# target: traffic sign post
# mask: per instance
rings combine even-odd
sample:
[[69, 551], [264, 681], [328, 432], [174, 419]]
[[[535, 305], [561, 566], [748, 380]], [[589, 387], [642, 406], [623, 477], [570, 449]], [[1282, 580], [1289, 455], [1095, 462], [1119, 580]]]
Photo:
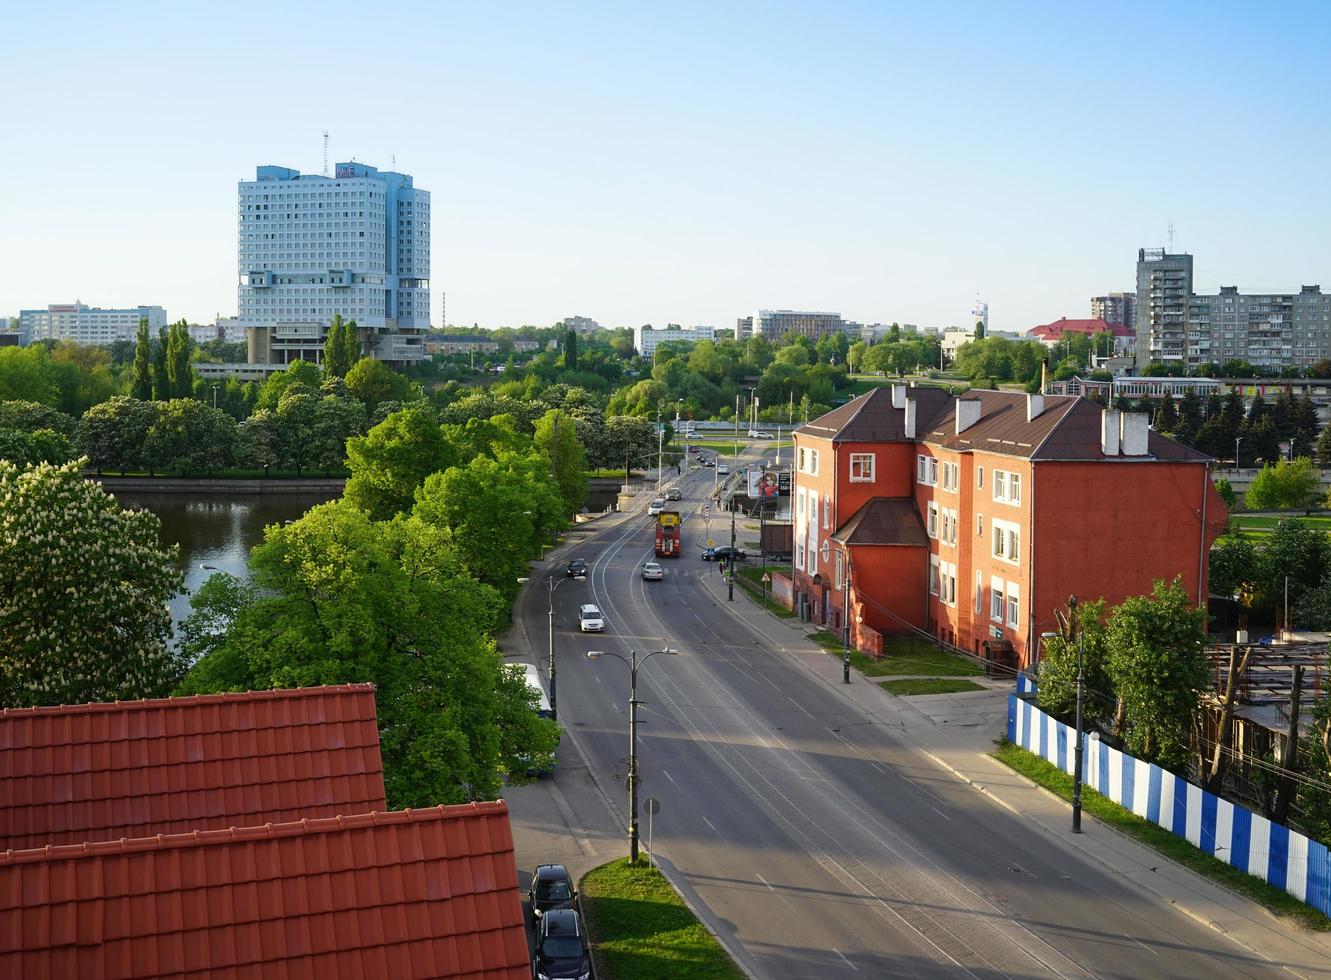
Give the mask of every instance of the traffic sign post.
[[649, 860], [649, 867], [654, 866], [654, 852], [652, 843], [653, 835], [653, 819], [656, 814], [660, 812], [661, 807], [659, 801], [653, 797], [648, 797], [645, 801], [645, 807], [648, 817], [648, 844], [647, 848]]
[[762, 597], [764, 606], [766, 606], [766, 595], [767, 587], [771, 580], [771, 577], [768, 573], [764, 573], [761, 578], [762, 586]]

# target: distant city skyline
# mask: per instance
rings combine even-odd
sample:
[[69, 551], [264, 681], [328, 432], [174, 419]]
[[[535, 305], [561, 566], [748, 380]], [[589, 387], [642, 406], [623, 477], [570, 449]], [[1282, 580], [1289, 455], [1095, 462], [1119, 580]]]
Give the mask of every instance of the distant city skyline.
[[[413, 174], [433, 194], [432, 323], [438, 327], [443, 294], [452, 325], [547, 326], [575, 309], [607, 326], [730, 324], [755, 309], [833, 310], [854, 321], [968, 326], [977, 296], [989, 302], [995, 332], [1086, 315], [1090, 297], [1134, 288], [1137, 249], [1167, 247], [1196, 256], [1197, 292], [1233, 285], [1250, 294], [1316, 282], [1331, 289], [1331, 188], [1323, 175], [1330, 148], [1316, 93], [1331, 88], [1331, 68], [1320, 52], [1331, 10], [1315, 3], [1258, 8], [1144, 4], [1091, 7], [685, 4], [660, 12], [601, 4], [505, 11], [458, 4], [403, 3], [397, 22], [411, 27], [385, 49], [365, 47], [362, 6], [333, 3], [179, 9], [132, 1], [111, 7], [83, 2], [14, 8], [3, 17], [11, 53], [3, 62], [5, 163], [18, 182], [0, 200], [0, 317], [54, 302], [125, 308], [151, 303], [196, 323], [236, 314], [236, 188], [261, 162], [321, 172], [327, 129], [330, 157]], [[373, 85], [355, 80], [365, 58], [377, 64]], [[1090, 38], [1122, 38], [1098, 60]]]

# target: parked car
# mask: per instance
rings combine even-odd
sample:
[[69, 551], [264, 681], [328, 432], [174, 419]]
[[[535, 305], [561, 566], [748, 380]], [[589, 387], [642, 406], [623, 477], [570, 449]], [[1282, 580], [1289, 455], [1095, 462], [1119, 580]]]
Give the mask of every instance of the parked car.
[[664, 576], [664, 572], [660, 563], [653, 561], [649, 561], [643, 564], [641, 571], [641, 577], [645, 580], [663, 580]]
[[579, 616], [580, 628], [581, 632], [600, 632], [604, 630], [604, 621], [602, 613], [595, 604], [583, 604], [580, 608]]
[[665, 502], [662, 498], [657, 498], [650, 502], [648, 509], [648, 516], [654, 516], [658, 515], [664, 510]]
[[534, 926], [536, 920], [551, 910], [572, 908], [576, 900], [576, 892], [567, 869], [561, 864], [546, 864], [537, 866], [532, 875], [527, 896], [530, 908], [530, 920]]
[[592, 966], [583, 925], [577, 912], [572, 909], [553, 910], [542, 917], [535, 934], [533, 966], [533, 980], [589, 980]]
[[672, 487], [667, 490], [666, 497], [666, 501], [678, 501], [682, 499], [682, 494], [679, 488], [675, 487]]
[[705, 549], [702, 554], [702, 559], [706, 561], [726, 559], [732, 558], [742, 561], [746, 559], [747, 555], [743, 549], [726, 546]]
[[574, 558], [567, 562], [566, 567], [566, 577], [585, 577], [587, 573], [588, 569], [586, 560], [581, 558]]

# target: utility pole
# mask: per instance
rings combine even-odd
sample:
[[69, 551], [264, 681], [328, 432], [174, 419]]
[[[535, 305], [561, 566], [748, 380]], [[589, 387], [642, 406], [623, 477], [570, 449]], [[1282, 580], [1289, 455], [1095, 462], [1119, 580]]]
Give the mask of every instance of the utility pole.
[[736, 531], [734, 507], [734, 494], [732, 493], [729, 503], [731, 520], [730, 525], [730, 553], [728, 561], [729, 580], [728, 585], [728, 600], [733, 602], [734, 594], [734, 579], [737, 561], [736, 549]]
[[850, 616], [849, 596], [850, 590], [850, 555], [848, 545], [845, 555], [845, 567], [843, 581], [843, 684], [850, 684], [850, 625], [851, 621]]
[[[562, 497], [558, 480], [558, 447], [559, 413], [556, 408], [553, 420], [551, 449], [553, 482], [557, 493], [561, 495], [561, 512], [562, 510]], [[558, 529], [556, 521], [552, 534], [552, 547], [558, 545]]]
[[1082, 797], [1084, 738], [1083, 728], [1084, 678], [1084, 634], [1081, 623], [1076, 619], [1078, 599], [1075, 595], [1068, 599], [1068, 604], [1071, 614], [1070, 618], [1076, 630], [1078, 643], [1078, 666], [1075, 719], [1076, 732], [1072, 810], [1072, 833], [1081, 833]]
[[620, 659], [630, 670], [629, 727], [629, 752], [627, 782], [629, 797], [629, 837], [630, 863], [637, 863], [639, 852], [638, 815], [638, 785], [639, 781], [636, 752], [637, 707], [639, 702], [636, 696], [636, 686], [638, 667], [656, 654], [677, 655], [678, 651], [667, 647], [647, 654], [639, 660], [636, 651], [630, 651], [629, 659], [611, 651], [588, 651], [586, 655], [589, 659], [597, 659], [607, 655]]
[[662, 466], [663, 454], [663, 428], [661, 422], [661, 411], [659, 403], [657, 409], [658, 445], [658, 459], [656, 489], [658, 497], [661, 489]]

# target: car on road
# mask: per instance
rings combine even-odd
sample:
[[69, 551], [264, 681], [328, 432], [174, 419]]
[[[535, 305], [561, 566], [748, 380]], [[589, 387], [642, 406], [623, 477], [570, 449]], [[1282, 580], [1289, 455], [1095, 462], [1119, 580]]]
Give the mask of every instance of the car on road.
[[723, 463], [716, 464], [717, 474], [720, 475], [728, 475], [729, 469], [727, 465]]
[[572, 908], [576, 900], [576, 891], [566, 867], [561, 864], [544, 864], [537, 866], [532, 875], [527, 897], [529, 903], [530, 919], [534, 926], [535, 921], [551, 910]]
[[592, 966], [583, 925], [577, 911], [570, 909], [552, 910], [541, 918], [534, 940], [535, 953], [532, 965], [533, 980], [590, 980]]
[[775, 437], [772, 433], [764, 431], [756, 431], [753, 436], [754, 438], [763, 439], [772, 439]]
[[585, 632], [600, 632], [604, 630], [604, 619], [599, 607], [593, 604], [583, 604], [580, 608], [579, 615], [580, 631]]
[[660, 563], [653, 561], [649, 561], [643, 564], [641, 571], [641, 575], [642, 579], [659, 581], [664, 579], [664, 572]]
[[678, 501], [682, 499], [682, 494], [680, 489], [676, 487], [672, 487], [667, 490], [666, 497], [666, 501]]
[[706, 467], [712, 467], [716, 465], [716, 461], [714, 457], [708, 457], [701, 460], [702, 465]]
[[648, 516], [657, 516], [664, 510], [665, 502], [662, 498], [657, 498], [650, 503], [648, 509]]
[[586, 560], [581, 558], [575, 558], [568, 561], [566, 565], [566, 577], [585, 577], [587, 573], [588, 569]]
[[688, 452], [692, 454], [696, 454], [700, 452], [699, 446], [694, 445], [690, 445], [688, 448]]
[[727, 559], [733, 558], [740, 561], [745, 560], [747, 556], [746, 552], [742, 549], [736, 547], [724, 546], [707, 548], [703, 551], [701, 556], [704, 561]]

